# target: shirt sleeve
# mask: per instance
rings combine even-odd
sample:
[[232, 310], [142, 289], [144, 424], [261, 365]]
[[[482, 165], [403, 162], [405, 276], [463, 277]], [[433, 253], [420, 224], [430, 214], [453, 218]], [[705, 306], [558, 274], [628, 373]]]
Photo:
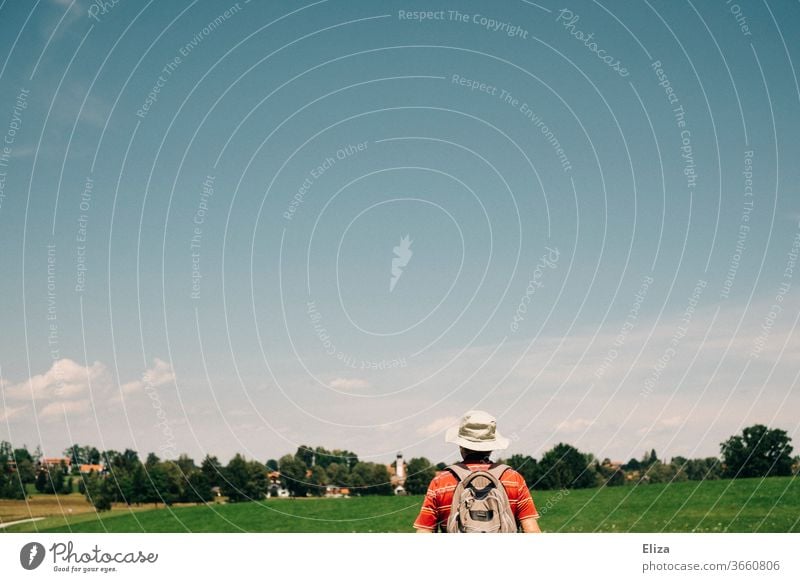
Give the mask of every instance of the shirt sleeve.
[[413, 525], [414, 528], [435, 531], [438, 521], [438, 501], [435, 493], [436, 489], [436, 479], [434, 479], [429, 486], [426, 494], [419, 514]]
[[518, 493], [517, 503], [516, 507], [517, 511], [517, 520], [521, 521], [528, 518], [539, 518], [539, 515], [532, 498], [530, 492], [524, 479], [520, 474], [515, 472], [518, 483], [517, 489]]

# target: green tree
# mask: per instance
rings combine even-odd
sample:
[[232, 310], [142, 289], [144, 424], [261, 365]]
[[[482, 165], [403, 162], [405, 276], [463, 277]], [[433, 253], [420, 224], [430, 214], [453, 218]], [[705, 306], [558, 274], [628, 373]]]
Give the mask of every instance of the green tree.
[[18, 477], [21, 482], [25, 484], [30, 483], [34, 483], [36, 479], [36, 471], [32, 460], [23, 458], [22, 460], [17, 460], [16, 464]]
[[187, 477], [192, 473], [198, 469], [193, 459], [192, 459], [186, 454], [181, 454], [175, 462], [175, 463]]
[[631, 458], [626, 464], [622, 465], [622, 469], [628, 471], [637, 471], [641, 469], [641, 462], [635, 458]]
[[24, 499], [26, 496], [23, 483], [19, 472], [19, 464], [16, 472], [12, 471], [11, 467], [9, 463], [11, 454], [15, 454], [11, 450], [10, 444], [4, 441], [0, 446], [0, 498], [5, 499]]
[[38, 471], [36, 475], [35, 485], [35, 489], [40, 493], [46, 493], [47, 491], [50, 480], [49, 477], [49, 473], [46, 468], [42, 467]]
[[90, 464], [96, 464], [94, 465], [100, 464], [101, 456], [100, 452], [97, 448], [93, 447], [86, 447], [87, 462]]
[[764, 425], [757, 424], [744, 429], [741, 436], [733, 436], [721, 444], [721, 449], [725, 476], [732, 478], [779, 476], [790, 476], [792, 472], [792, 452], [791, 439], [783, 429], [770, 429]]
[[364, 495], [389, 495], [393, 494], [393, 489], [391, 485], [389, 472], [386, 466], [381, 464], [365, 462], [358, 462], [351, 472], [351, 480], [355, 489], [357, 494]]
[[599, 477], [599, 484], [602, 486], [619, 486], [625, 484], [625, 474], [620, 467], [614, 466], [607, 457], [604, 461], [595, 467]]
[[129, 503], [138, 505], [148, 502], [149, 485], [149, 481], [143, 465], [140, 462], [133, 470], [130, 476], [130, 493], [128, 499]]
[[436, 473], [436, 469], [427, 458], [421, 457], [410, 459], [407, 466], [407, 475], [404, 487], [407, 492], [414, 495], [426, 493], [428, 487]]
[[704, 480], [717, 480], [722, 478], [722, 467], [719, 459], [715, 457], [710, 457], [702, 459], [691, 459], [686, 462], [685, 470], [689, 480], [697, 481]]
[[64, 456], [69, 458], [73, 466], [78, 466], [82, 464], [88, 463], [88, 459], [87, 448], [74, 443], [73, 445], [63, 451]]
[[205, 474], [200, 471], [195, 471], [189, 475], [185, 494], [183, 500], [188, 502], [203, 503], [213, 500], [214, 496], [211, 487]]
[[544, 454], [539, 464], [540, 475], [536, 483], [529, 486], [547, 489], [580, 488], [592, 487], [596, 485], [596, 474], [595, 465], [589, 455], [580, 452], [573, 446], [564, 443], [560, 443]]
[[326, 470], [320, 465], [316, 465], [311, 468], [311, 473], [309, 479], [310, 492], [316, 496], [320, 496], [325, 495], [326, 487], [330, 482]]
[[257, 500], [263, 498], [267, 490], [268, 482], [265, 466], [255, 461], [247, 461], [242, 455], [237, 453], [231, 460], [225, 468], [225, 483], [221, 486], [223, 494], [232, 502]]
[[219, 461], [216, 456], [211, 456], [207, 454], [201, 464], [200, 470], [206, 478], [210, 487], [219, 487], [221, 488], [224, 482], [224, 467]]
[[519, 473], [524, 479], [527, 485], [530, 487], [539, 479], [539, 466], [536, 460], [532, 457], [528, 455], [515, 454], [503, 461], [506, 464]]
[[115, 487], [111, 479], [105, 475], [100, 475], [93, 471], [83, 479], [86, 499], [90, 503], [99, 511], [106, 511], [111, 509], [112, 503], [116, 497]]
[[305, 445], [298, 446], [298, 448], [294, 456], [296, 460], [300, 461], [307, 467], [311, 467], [315, 456], [315, 452], [313, 448]]
[[168, 506], [173, 504], [181, 498], [182, 492], [183, 477], [181, 471], [173, 462], [169, 461], [164, 462], [158, 461], [145, 466], [146, 474], [149, 480], [146, 497], [147, 501], [156, 504], [161, 502]]
[[645, 480], [651, 483], [665, 483], [685, 481], [688, 479], [686, 472], [681, 467], [668, 463], [657, 461], [649, 466], [642, 476], [642, 480]]
[[326, 469], [327, 476], [328, 474], [329, 483], [341, 487], [345, 487], [349, 485], [349, 472], [346, 464], [332, 463]]
[[308, 491], [308, 484], [306, 475], [307, 469], [306, 464], [295, 456], [289, 455], [284, 455], [279, 461], [279, 468], [281, 485], [290, 492], [291, 496], [305, 496]]

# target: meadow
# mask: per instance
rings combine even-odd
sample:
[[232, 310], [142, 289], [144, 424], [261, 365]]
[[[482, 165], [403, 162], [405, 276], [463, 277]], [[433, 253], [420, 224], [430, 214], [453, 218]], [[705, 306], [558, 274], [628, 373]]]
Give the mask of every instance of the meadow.
[[[800, 478], [774, 477], [765, 479], [746, 479], [615, 487], [562, 491], [533, 491], [534, 500], [541, 514], [540, 525], [545, 532], [800, 532]], [[96, 513], [76, 493], [62, 506], [73, 511], [59, 511], [57, 503], [55, 513], [40, 521], [17, 524], [0, 531], [21, 532], [312, 532], [410, 532], [422, 501], [422, 496], [332, 498], [274, 499], [245, 503], [217, 503], [164, 508], [115, 506], [110, 512]], [[19, 520], [28, 517], [25, 501], [5, 502], [0, 508], [0, 519], [11, 522], [8, 504], [19, 504], [12, 515]], [[30, 504], [42, 503], [37, 495]]]

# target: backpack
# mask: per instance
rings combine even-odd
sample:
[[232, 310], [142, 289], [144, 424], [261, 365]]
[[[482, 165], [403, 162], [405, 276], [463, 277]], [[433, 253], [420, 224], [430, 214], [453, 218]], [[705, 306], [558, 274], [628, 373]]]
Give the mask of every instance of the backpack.
[[463, 464], [459, 463], [447, 467], [458, 478], [458, 484], [454, 492], [450, 513], [446, 526], [446, 533], [512, 533], [517, 531], [517, 524], [506, 491], [500, 480], [502, 475], [509, 467], [504, 464], [494, 464], [487, 470], [473, 471]]

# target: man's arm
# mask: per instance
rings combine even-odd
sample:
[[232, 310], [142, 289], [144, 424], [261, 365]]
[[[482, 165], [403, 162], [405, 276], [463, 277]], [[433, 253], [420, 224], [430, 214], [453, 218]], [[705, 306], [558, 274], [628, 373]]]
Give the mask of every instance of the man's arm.
[[542, 532], [538, 525], [538, 521], [535, 517], [532, 517], [521, 520], [522, 533], [542, 533]]
[[435, 477], [429, 485], [420, 512], [413, 525], [418, 533], [435, 533], [438, 522], [438, 503], [436, 495], [436, 485], [437, 481]]

